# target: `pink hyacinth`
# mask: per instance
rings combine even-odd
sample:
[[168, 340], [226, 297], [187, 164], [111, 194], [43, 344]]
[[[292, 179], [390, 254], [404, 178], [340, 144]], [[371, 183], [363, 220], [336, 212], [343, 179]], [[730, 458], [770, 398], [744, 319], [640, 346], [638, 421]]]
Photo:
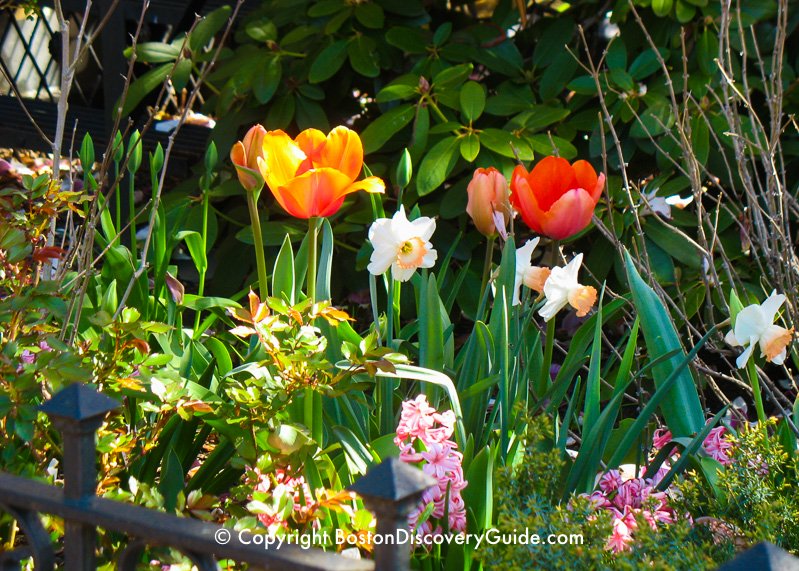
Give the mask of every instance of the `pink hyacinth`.
[[672, 434], [670, 430], [666, 429], [658, 429], [654, 431], [652, 446], [657, 450], [661, 449], [672, 440]]
[[733, 462], [729, 454], [734, 445], [725, 435], [727, 429], [722, 426], [711, 430], [703, 444], [703, 448], [711, 457], [719, 462], [723, 465], [727, 465]]
[[616, 553], [629, 549], [633, 540], [630, 530], [624, 521], [620, 518], [615, 518], [613, 522], [613, 530], [606, 544], [606, 549], [607, 549]]
[[[420, 504], [413, 509], [408, 517], [409, 526], [419, 536], [444, 534], [444, 527], [451, 531], [461, 533], [466, 531], [466, 509], [461, 493], [467, 484], [463, 476], [462, 455], [457, 449], [457, 444], [451, 440], [456, 419], [452, 411], [439, 412], [427, 402], [425, 395], [420, 395], [414, 399], [404, 402], [394, 441], [400, 450], [400, 459], [404, 462], [415, 465], [438, 481], [438, 486], [431, 487], [423, 493]], [[425, 521], [420, 521], [431, 505], [432, 511]]]

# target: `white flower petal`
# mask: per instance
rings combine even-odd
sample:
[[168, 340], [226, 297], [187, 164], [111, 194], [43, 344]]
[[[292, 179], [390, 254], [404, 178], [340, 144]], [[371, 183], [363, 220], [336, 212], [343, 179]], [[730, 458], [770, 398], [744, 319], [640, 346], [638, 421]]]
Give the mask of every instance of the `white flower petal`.
[[741, 344], [735, 336], [734, 331], [730, 330], [727, 334], [724, 339], [727, 344], [733, 347], [739, 347], [742, 345]]
[[736, 360], [736, 365], [738, 368], [742, 368], [746, 367], [747, 363], [753, 352], [755, 348], [756, 344], [751, 342], [746, 349]]
[[396, 263], [391, 266], [393, 280], [394, 279], [401, 282], [406, 282], [411, 279], [414, 274], [416, 270], [415, 268], [408, 268], [404, 269], [399, 267]]
[[778, 311], [786, 299], [785, 295], [776, 293], [775, 289], [771, 294], [771, 295], [759, 306], [767, 323], [773, 323], [776, 317]]
[[742, 343], [746, 339], [754, 337], [756, 342], [763, 333], [770, 323], [766, 318], [760, 306], [755, 304], [746, 307], [740, 311], [736, 317], [734, 332], [735, 337]]
[[427, 217], [420, 217], [410, 223], [413, 228], [414, 236], [417, 236], [428, 242], [435, 230], [436, 224], [434, 219]]

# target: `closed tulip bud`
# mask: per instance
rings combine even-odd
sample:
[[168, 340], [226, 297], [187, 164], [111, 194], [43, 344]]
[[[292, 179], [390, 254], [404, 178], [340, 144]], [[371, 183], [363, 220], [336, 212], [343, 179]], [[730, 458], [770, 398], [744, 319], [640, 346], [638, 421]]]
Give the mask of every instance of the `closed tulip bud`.
[[507, 179], [496, 169], [492, 167], [487, 169], [477, 168], [467, 188], [468, 197], [467, 212], [473, 220], [476, 227], [484, 236], [493, 236], [504, 231], [504, 227], [499, 229], [496, 222], [503, 221], [506, 226], [510, 219], [510, 208], [508, 186]]
[[247, 191], [258, 192], [263, 188], [264, 181], [261, 172], [260, 164], [263, 160], [263, 142], [266, 131], [264, 127], [259, 124], [249, 129], [243, 140], [235, 143], [230, 152], [230, 157], [236, 169], [240, 183]]

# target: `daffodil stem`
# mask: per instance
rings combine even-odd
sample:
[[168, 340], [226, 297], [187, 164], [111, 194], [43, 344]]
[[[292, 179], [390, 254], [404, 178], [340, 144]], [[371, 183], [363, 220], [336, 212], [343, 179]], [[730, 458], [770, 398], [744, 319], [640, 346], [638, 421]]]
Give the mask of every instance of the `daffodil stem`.
[[318, 217], [310, 217], [308, 229], [308, 261], [307, 284], [307, 297], [314, 303], [316, 302], [317, 254], [317, 225]]
[[[393, 379], [389, 378], [377, 379], [378, 398], [380, 402], [380, 419], [381, 435], [389, 434], [394, 430], [393, 397]], [[394, 326], [394, 293], [396, 286], [395, 281], [389, 274], [388, 281], [386, 323], [386, 346], [390, 348], [393, 340]]]
[[543, 362], [538, 385], [538, 390], [544, 389], [545, 390], [536, 396], [540, 398], [549, 387], [550, 383], [550, 372], [551, 368], [555, 333], [555, 317], [553, 316], [547, 323]]
[[247, 191], [247, 201], [251, 221], [258, 276], [259, 290], [259, 296], [261, 300], [265, 300], [268, 295], [268, 285], [265, 259], [260, 219], [257, 206], [257, 196], [255, 192]]
[[481, 286], [479, 299], [482, 299], [489, 282], [490, 275], [493, 258], [493, 253], [495, 238], [496, 237], [492, 236], [488, 238], [484, 262]]
[[762, 399], [762, 393], [760, 387], [759, 379], [754, 361], [754, 357], [750, 357], [747, 363], [747, 369], [752, 387], [754, 401], [758, 419], [760, 423], [764, 424], [767, 420]]

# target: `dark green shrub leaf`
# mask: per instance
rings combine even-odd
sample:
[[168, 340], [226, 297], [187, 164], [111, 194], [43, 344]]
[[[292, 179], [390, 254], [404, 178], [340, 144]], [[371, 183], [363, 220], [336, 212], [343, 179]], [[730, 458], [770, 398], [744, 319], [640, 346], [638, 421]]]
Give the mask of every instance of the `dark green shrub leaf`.
[[357, 4], [355, 10], [355, 16], [357, 20], [367, 28], [380, 29], [383, 27], [385, 18], [384, 11], [380, 5], [370, 2], [371, 3]]
[[[128, 116], [148, 94], [154, 90], [164, 82], [173, 67], [173, 63], [167, 63], [150, 70], [137, 79], [130, 85], [121, 113], [122, 116]], [[114, 108], [118, 108], [117, 104]]]
[[461, 84], [470, 76], [473, 70], [473, 64], [469, 63], [465, 63], [443, 69], [442, 71], [434, 75], [432, 83], [433, 86], [438, 88], [445, 87], [453, 87]]
[[484, 87], [480, 84], [474, 81], [469, 81], [461, 87], [460, 96], [460, 105], [461, 111], [466, 119], [471, 122], [477, 120], [482, 113], [485, 107], [486, 97]]
[[415, 106], [408, 104], [403, 104], [383, 114], [370, 124], [363, 132], [361, 136], [365, 153], [368, 154], [378, 150], [390, 139], [404, 127], [414, 118], [415, 112]]
[[365, 77], [378, 77], [380, 70], [378, 64], [377, 54], [375, 52], [375, 41], [365, 36], [358, 36], [353, 40], [349, 42], [348, 49], [349, 61], [354, 70]]
[[265, 104], [271, 100], [280, 84], [282, 73], [282, 67], [280, 61], [277, 57], [268, 57], [263, 60], [261, 70], [253, 79], [253, 91], [256, 98], [261, 104]]
[[224, 26], [228, 19], [232, 11], [230, 6], [222, 6], [206, 16], [196, 25], [189, 38], [189, 47], [192, 52], [200, 50], [208, 44], [215, 34], [219, 32]]
[[328, 16], [344, 10], [348, 8], [348, 4], [342, 0], [321, 0], [321, 1], [314, 3], [309, 9], [307, 13], [309, 17], [315, 18]]
[[270, 19], [264, 18], [265, 19], [256, 20], [248, 22], [245, 29], [248, 36], [258, 42], [262, 42], [275, 41], [277, 38], [277, 29], [274, 23]]
[[459, 139], [453, 136], [445, 138], [434, 145], [422, 160], [417, 177], [417, 191], [420, 196], [428, 194], [440, 186], [446, 179], [456, 164], [458, 159], [460, 143]]
[[[143, 63], [157, 63], [170, 62], [176, 60], [180, 54], [180, 47], [175, 45], [159, 42], [145, 42], [137, 45], [136, 50], [136, 60]], [[132, 48], [125, 49], [125, 56], [130, 59], [132, 52]]]
[[662, 17], [666, 16], [670, 13], [673, 4], [673, 0], [652, 0], [652, 8], [654, 12], [657, 16]]
[[472, 162], [478, 156], [480, 149], [480, 142], [478, 136], [473, 133], [469, 133], [461, 139], [460, 146], [460, 152], [462, 157], [468, 162]]
[[425, 54], [428, 42], [427, 37], [423, 31], [417, 28], [401, 27], [393, 27], [386, 33], [385, 38], [387, 43], [410, 54]]
[[[650, 48], [638, 55], [633, 61], [629, 69], [629, 73], [637, 82], [660, 70], [661, 66], [657, 57], [657, 52]], [[658, 51], [664, 60], [667, 60], [670, 52], [665, 48], [659, 48]]]
[[313, 62], [308, 75], [308, 81], [312, 83], [317, 83], [330, 78], [340, 69], [347, 57], [347, 50], [348, 42], [345, 40], [338, 40], [323, 49]]
[[541, 78], [539, 86], [539, 94], [542, 100], [546, 101], [557, 96], [562, 92], [566, 85], [572, 78], [578, 66], [577, 62], [569, 52], [561, 48], [553, 58], [553, 64], [546, 69]]
[[178, 92], [182, 90], [187, 86], [192, 70], [192, 62], [188, 59], [180, 59], [175, 65], [172, 75], [172, 83], [174, 87]]

